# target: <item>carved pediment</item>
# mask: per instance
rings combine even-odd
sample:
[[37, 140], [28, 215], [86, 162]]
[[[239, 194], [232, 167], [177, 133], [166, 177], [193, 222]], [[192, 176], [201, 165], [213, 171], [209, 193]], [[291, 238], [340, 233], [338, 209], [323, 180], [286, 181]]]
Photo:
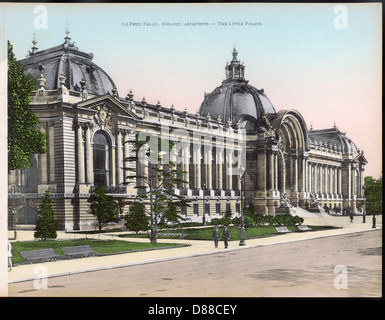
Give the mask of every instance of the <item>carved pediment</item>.
[[93, 98], [77, 103], [77, 107], [86, 108], [98, 111], [100, 120], [107, 119], [113, 115], [118, 115], [127, 116], [136, 119], [138, 118], [136, 114], [127, 108], [115, 98], [108, 94]]
[[[109, 94], [101, 96], [82, 101], [76, 104], [77, 108], [83, 109], [83, 113], [88, 113], [88, 119], [93, 118], [94, 125], [101, 127], [105, 127], [113, 131], [118, 128], [118, 124], [123, 118], [123, 122], [127, 122], [128, 126], [132, 127], [132, 121], [129, 120], [138, 118], [135, 113], [128, 109], [121, 103], [116, 99]], [[80, 116], [80, 110], [78, 116], [82, 117], [84, 116]]]

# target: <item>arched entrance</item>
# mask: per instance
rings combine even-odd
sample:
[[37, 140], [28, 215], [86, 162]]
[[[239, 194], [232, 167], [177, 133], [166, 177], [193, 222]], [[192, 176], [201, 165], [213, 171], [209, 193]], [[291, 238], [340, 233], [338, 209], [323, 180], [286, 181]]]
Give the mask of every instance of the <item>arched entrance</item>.
[[300, 193], [305, 191], [305, 187], [304, 178], [306, 174], [305, 161], [308, 149], [308, 133], [305, 122], [300, 114], [294, 110], [288, 111], [283, 110], [279, 112], [273, 122], [273, 125], [279, 134], [278, 151], [278, 186], [281, 196], [285, 193], [293, 206], [299, 206]]
[[109, 186], [110, 184], [110, 151], [111, 149], [108, 137], [106, 135], [103, 131], [97, 131], [94, 136], [93, 141], [93, 160], [94, 178], [94, 182], [95, 186], [104, 184], [102, 185]]

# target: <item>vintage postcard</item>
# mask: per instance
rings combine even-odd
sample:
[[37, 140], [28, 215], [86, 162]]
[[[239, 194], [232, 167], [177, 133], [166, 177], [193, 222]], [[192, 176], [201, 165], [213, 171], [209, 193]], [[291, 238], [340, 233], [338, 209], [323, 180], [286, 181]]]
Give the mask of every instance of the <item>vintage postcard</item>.
[[[1, 228], [1, 296], [13, 297], [382, 297], [382, 4], [370, 3], [261, 3], [137, 4], [97, 3], [91, 4], [5, 3], [0, 4], [2, 193]], [[241, 315], [243, 306], [230, 302], [174, 304], [163, 301], [144, 307], [145, 315], [166, 315], [179, 317], [195, 315]]]

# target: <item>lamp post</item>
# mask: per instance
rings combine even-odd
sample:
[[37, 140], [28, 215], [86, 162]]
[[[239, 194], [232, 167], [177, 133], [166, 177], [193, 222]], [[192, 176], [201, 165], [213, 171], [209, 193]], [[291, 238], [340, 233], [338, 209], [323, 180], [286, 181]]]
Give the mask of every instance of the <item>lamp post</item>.
[[11, 211], [12, 209], [13, 223], [14, 235], [14, 239], [15, 241], [17, 237], [16, 224], [16, 208], [12, 208]]
[[243, 246], [246, 244], [245, 241], [245, 236], [244, 217], [244, 211], [243, 213], [244, 207], [244, 174], [245, 170], [244, 167], [241, 167], [240, 183], [241, 189], [241, 212], [241, 218], [240, 237], [240, 241], [239, 246]]
[[363, 223], [366, 223], [366, 204], [365, 191], [366, 187], [364, 184], [363, 189], [364, 196], [363, 209]]
[[206, 226], [206, 218], [205, 213], [206, 215], [206, 206], [207, 208], [206, 202], [207, 200], [205, 196], [205, 192], [207, 189], [206, 185], [204, 183], [202, 187], [203, 193], [203, 197], [204, 201], [202, 202], [204, 202], [203, 215], [202, 222], [203, 226]]

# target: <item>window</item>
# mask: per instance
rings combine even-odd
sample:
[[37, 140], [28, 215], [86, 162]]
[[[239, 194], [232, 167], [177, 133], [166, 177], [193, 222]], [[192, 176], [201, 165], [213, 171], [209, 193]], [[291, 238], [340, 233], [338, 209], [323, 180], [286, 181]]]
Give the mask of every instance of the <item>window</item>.
[[94, 139], [93, 150], [94, 174], [94, 182], [95, 186], [102, 185], [109, 186], [110, 158], [110, 147], [107, 138], [104, 133], [99, 131], [99, 132], [95, 133]]

